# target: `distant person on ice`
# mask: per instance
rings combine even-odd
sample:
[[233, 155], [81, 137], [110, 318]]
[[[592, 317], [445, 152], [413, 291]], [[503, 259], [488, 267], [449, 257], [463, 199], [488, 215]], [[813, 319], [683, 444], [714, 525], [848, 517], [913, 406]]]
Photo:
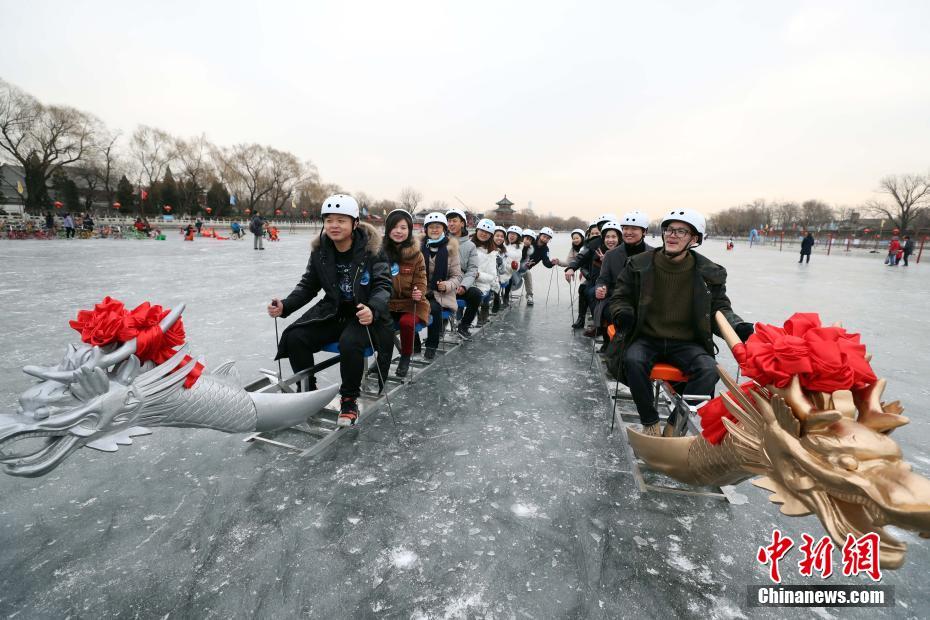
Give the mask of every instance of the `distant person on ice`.
[[[311, 301], [322, 289], [324, 297], [283, 331], [276, 359], [288, 357], [295, 373], [312, 368], [314, 364], [313, 353], [320, 351], [325, 344], [339, 341], [342, 398], [338, 422], [339, 426], [354, 426], [359, 414], [357, 399], [361, 392], [365, 349], [373, 344], [378, 355], [379, 380], [388, 375], [393, 345], [392, 321], [388, 303], [393, 289], [389, 263], [381, 251], [381, 236], [371, 225], [359, 221], [359, 208], [355, 199], [348, 195], [336, 194], [326, 199], [322, 205], [323, 231], [314, 241], [305, 273], [291, 294], [283, 300], [273, 299], [267, 310], [271, 317], [287, 317]], [[309, 378], [311, 391], [316, 389], [316, 378], [311, 374]]]
[[909, 235], [904, 235], [904, 244], [902, 250], [902, 256], [905, 268], [908, 266], [908, 260], [910, 256], [914, 250], [914, 242]]
[[803, 239], [801, 243], [800, 257], [798, 262], [801, 263], [806, 258], [806, 262], [809, 263], [811, 254], [815, 241], [813, 234], [809, 231]]
[[734, 313], [726, 293], [726, 270], [692, 249], [702, 243], [705, 230], [704, 215], [689, 209], [675, 209], [665, 216], [661, 223], [663, 246], [637, 254], [628, 260], [618, 279], [609, 306], [610, 317], [623, 343], [620, 375], [632, 394], [645, 434], [660, 436], [659, 418], [655, 405], [650, 373], [657, 362], [665, 362], [677, 367], [690, 378], [682, 393], [712, 396], [718, 378], [713, 337], [718, 330], [713, 316], [719, 310], [744, 342], [753, 332], [753, 326]]
[[264, 250], [263, 243], [264, 227], [265, 221], [259, 212], [256, 211], [251, 220], [249, 226], [250, 231], [253, 235], [253, 250]]

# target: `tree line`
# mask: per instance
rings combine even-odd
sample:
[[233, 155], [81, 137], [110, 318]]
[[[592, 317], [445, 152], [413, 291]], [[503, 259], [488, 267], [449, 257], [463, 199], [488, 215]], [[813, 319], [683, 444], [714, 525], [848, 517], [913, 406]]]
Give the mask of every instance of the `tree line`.
[[[314, 164], [290, 152], [251, 142], [226, 146], [211, 143], [205, 135], [187, 138], [175, 136], [158, 128], [140, 125], [128, 136], [112, 130], [93, 115], [72, 107], [44, 104], [21, 89], [0, 79], [0, 160], [21, 167], [23, 175], [22, 187], [5, 188], [7, 195], [18, 194], [27, 212], [36, 214], [54, 206], [49, 188], [68, 211], [89, 210], [99, 203], [133, 214], [156, 215], [168, 212], [193, 215], [207, 214], [217, 217], [246, 214], [257, 211], [291, 217], [318, 217], [321, 203], [330, 194], [344, 191], [336, 183], [323, 183]], [[353, 193], [362, 207], [376, 214], [397, 203], [390, 201], [375, 201], [363, 191]]]
[[815, 231], [827, 228], [855, 232], [864, 227], [860, 222], [860, 213], [867, 213], [889, 223], [888, 231], [896, 229], [902, 232], [915, 232], [930, 227], [930, 175], [905, 174], [887, 176], [880, 180], [877, 192], [884, 197], [880, 200], [870, 200], [856, 208], [831, 206], [819, 200], [808, 200], [801, 203], [793, 202], [768, 202], [759, 198], [751, 203], [724, 209], [708, 219], [708, 231], [720, 235], [734, 235], [747, 233], [752, 230], [799, 231]]

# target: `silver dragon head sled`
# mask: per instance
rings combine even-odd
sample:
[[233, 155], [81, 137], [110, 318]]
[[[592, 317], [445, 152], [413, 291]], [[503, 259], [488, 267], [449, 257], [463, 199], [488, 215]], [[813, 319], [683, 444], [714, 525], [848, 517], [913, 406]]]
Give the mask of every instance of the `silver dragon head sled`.
[[[252, 393], [234, 384], [227, 376], [233, 364], [225, 364], [212, 373], [204, 371], [189, 389], [183, 384], [198, 365], [198, 360], [187, 361], [186, 345], [163, 364], [141, 363], [136, 354], [136, 338], [119, 345], [97, 347], [86, 344], [70, 345], [62, 361], [51, 367], [27, 366], [22, 371], [41, 380], [22, 393], [16, 413], [0, 413], [0, 466], [8, 475], [28, 477], [42, 476], [52, 471], [79, 448], [86, 447], [108, 452], [133, 443], [132, 437], [151, 433], [151, 428], [159, 426], [205, 428], [231, 433], [279, 430], [299, 424], [323, 408], [338, 393], [338, 384], [310, 392], [287, 394]], [[161, 321], [160, 326], [165, 333], [178, 319], [185, 308], [182, 303]]]

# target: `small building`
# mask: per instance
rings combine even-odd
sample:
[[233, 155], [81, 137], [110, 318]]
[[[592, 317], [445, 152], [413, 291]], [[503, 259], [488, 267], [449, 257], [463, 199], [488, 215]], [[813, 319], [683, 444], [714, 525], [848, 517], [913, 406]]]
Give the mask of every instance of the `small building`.
[[503, 198], [496, 203], [497, 207], [496, 211], [494, 212], [493, 219], [496, 225], [507, 227], [515, 224], [515, 213], [512, 207], [514, 204], [509, 200], [505, 194]]

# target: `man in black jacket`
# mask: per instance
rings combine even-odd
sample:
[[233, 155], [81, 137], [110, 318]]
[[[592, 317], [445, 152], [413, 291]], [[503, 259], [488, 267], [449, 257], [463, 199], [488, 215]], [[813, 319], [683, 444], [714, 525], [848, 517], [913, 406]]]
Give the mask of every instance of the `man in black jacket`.
[[660, 435], [659, 418], [653, 402], [654, 394], [649, 376], [656, 362], [673, 364], [690, 378], [683, 393], [712, 396], [717, 379], [713, 334], [718, 331], [713, 317], [719, 310], [744, 341], [753, 333], [753, 327], [733, 312], [726, 291], [726, 270], [692, 250], [703, 241], [705, 221], [701, 213], [688, 209], [674, 209], [662, 220], [663, 248], [640, 253], [628, 261], [618, 280], [610, 304], [610, 314], [624, 343], [621, 375], [630, 389], [646, 435]]
[[[595, 324], [600, 326], [602, 318], [612, 322], [608, 312], [609, 299], [613, 292], [617, 281], [628, 259], [653, 248], [644, 242], [644, 237], [649, 225], [649, 219], [647, 215], [639, 211], [635, 210], [625, 214], [619, 223], [620, 243], [604, 255], [600, 271], [595, 282], [595, 298], [597, 302], [594, 313]], [[604, 224], [602, 235], [608, 225]]]
[[815, 241], [813, 234], [809, 231], [801, 242], [799, 264], [806, 258], [806, 262], [809, 263], [812, 251]]
[[[287, 317], [310, 301], [322, 290], [325, 297], [282, 332], [276, 359], [288, 357], [295, 373], [314, 367], [313, 354], [329, 343], [338, 341], [340, 354], [341, 388], [341, 411], [338, 421], [339, 426], [352, 426], [360, 414], [357, 403], [364, 371], [364, 350], [373, 344], [378, 354], [379, 379], [387, 376], [393, 343], [392, 322], [388, 307], [392, 284], [389, 263], [380, 250], [381, 238], [373, 226], [359, 222], [359, 204], [350, 196], [338, 194], [328, 197], [322, 206], [323, 232], [314, 242], [306, 271], [293, 292], [285, 300], [274, 299], [267, 309], [271, 317]], [[310, 390], [316, 389], [315, 377], [310, 374]]]

